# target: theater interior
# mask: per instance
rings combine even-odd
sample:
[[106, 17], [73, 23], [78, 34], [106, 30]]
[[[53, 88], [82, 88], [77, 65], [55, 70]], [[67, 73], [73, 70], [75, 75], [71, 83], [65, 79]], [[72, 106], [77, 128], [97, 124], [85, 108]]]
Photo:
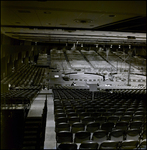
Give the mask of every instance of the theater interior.
[[72, 150], [83, 149], [93, 149], [97, 150], [106, 149], [116, 149], [120, 150], [127, 149], [132, 149], [139, 150], [146, 149], [146, 1], [49, 1], [45, 0], [29, 1], [1, 1], [1, 112], [1, 118], [0, 122], [1, 126], [1, 149], [55, 149], [62, 150], [68, 149]]

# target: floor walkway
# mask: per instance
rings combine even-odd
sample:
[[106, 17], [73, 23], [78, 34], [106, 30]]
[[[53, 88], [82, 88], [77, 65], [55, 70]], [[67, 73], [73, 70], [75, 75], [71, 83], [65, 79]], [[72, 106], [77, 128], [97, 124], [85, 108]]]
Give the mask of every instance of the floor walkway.
[[45, 102], [45, 101], [47, 97], [47, 114], [46, 123], [45, 134], [44, 149], [56, 149], [56, 145], [55, 130], [54, 113], [54, 105], [53, 100], [52, 91], [51, 89], [49, 90], [42, 90], [39, 92], [37, 97], [36, 97], [31, 105], [30, 109], [28, 113], [28, 117], [41, 117], [42, 115]]
[[47, 100], [47, 107], [48, 105], [47, 110], [47, 114], [46, 125], [45, 134], [44, 149], [56, 149], [56, 137], [55, 128], [54, 113], [54, 105], [53, 101], [52, 90], [50, 89], [51, 90], [46, 90], [47, 93], [48, 91]]

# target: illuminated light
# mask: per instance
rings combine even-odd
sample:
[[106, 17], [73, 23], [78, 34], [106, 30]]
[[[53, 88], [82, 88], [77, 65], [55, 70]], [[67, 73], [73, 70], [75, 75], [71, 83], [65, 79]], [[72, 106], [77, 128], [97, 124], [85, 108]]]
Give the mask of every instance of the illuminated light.
[[23, 60], [20, 62], [23, 63]]
[[59, 78], [59, 75], [54, 75], [55, 78]]
[[9, 89], [11, 86], [11, 84], [8, 84]]
[[121, 48], [121, 46], [120, 44], [118, 48]]
[[81, 44], [81, 47], [83, 47], [83, 44]]
[[76, 43], [77, 45], [78, 43], [78, 39]]
[[110, 47], [111, 49], [113, 45], [110, 45]]
[[98, 44], [96, 44], [96, 48], [98, 48]]
[[131, 49], [131, 45], [129, 45], [129, 49]]

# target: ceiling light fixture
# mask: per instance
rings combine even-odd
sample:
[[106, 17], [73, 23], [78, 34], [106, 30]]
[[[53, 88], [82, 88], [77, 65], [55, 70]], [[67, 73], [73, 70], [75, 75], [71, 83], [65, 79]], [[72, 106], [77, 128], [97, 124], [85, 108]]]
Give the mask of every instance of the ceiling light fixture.
[[90, 23], [94, 21], [90, 19], [89, 19], [75, 19], [74, 22], [79, 23]]

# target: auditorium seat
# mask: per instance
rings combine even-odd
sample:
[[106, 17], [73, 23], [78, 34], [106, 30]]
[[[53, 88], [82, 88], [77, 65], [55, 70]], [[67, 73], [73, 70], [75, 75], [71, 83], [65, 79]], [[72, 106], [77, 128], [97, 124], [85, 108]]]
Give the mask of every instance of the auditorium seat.
[[109, 135], [109, 139], [115, 141], [123, 141], [124, 139], [124, 134], [125, 136], [124, 131], [125, 130], [119, 129], [115, 129], [111, 131]]
[[102, 124], [101, 127], [102, 130], [107, 130], [105, 131], [111, 132], [114, 127], [114, 122], [106, 122]]
[[84, 124], [80, 122], [75, 122], [77, 123], [73, 123], [71, 128], [71, 132], [74, 133], [78, 132], [79, 131], [84, 131], [85, 129], [85, 125]]
[[86, 126], [89, 122], [93, 122], [94, 120], [94, 118], [90, 116], [87, 116], [82, 119], [82, 124], [83, 122]]
[[126, 131], [125, 132], [125, 139], [128, 140], [138, 140], [139, 142], [140, 139], [141, 129], [130, 129]]
[[66, 117], [66, 114], [64, 113], [58, 113], [56, 114], [55, 115], [55, 120], [58, 118]]
[[138, 110], [134, 113], [134, 117], [136, 115], [145, 115], [145, 112], [143, 111], [138, 111]]
[[69, 112], [67, 113], [66, 113], [68, 118], [73, 117], [78, 117], [78, 114], [75, 112]]
[[92, 114], [91, 112], [91, 115], [94, 119], [101, 116], [101, 113], [97, 112], [93, 112]]
[[56, 139], [57, 143], [68, 142], [73, 142], [73, 136], [72, 132], [68, 131], [59, 131], [61, 132], [57, 132], [56, 135]]
[[143, 122], [145, 118], [143, 115], [136, 115], [132, 117], [132, 121], [142, 121]]
[[93, 122], [89, 122], [87, 125], [86, 130], [87, 131], [92, 133], [99, 129], [100, 129], [100, 123]]
[[112, 140], [107, 140], [105, 141], [104, 141], [100, 144], [99, 149], [99, 150], [103, 150], [102, 149], [104, 150], [109, 149], [118, 149], [119, 144], [120, 143]]
[[55, 128], [55, 132], [66, 131], [70, 131], [70, 124], [68, 123], [63, 123], [65, 122], [57, 124]]
[[77, 144], [69, 142], [65, 142], [61, 143], [59, 146], [58, 144], [57, 150], [77, 150]]
[[115, 129], [118, 129], [127, 130], [128, 128], [129, 123], [125, 121], [119, 121], [121, 122], [117, 122], [115, 126]]
[[115, 115], [111, 116], [107, 118], [107, 122], [113, 122], [115, 125], [117, 121], [118, 123], [119, 117], [120, 116], [116, 116]]
[[64, 109], [55, 109], [54, 112], [55, 114], [60, 113], [65, 113]]
[[56, 119], [55, 122], [56, 125], [60, 123], [66, 122], [67, 124], [68, 120], [66, 117], [60, 117]]
[[130, 123], [129, 124], [129, 128], [132, 129], [134, 128], [141, 129], [142, 123], [143, 125], [142, 121], [134, 121]]
[[87, 140], [90, 140], [90, 132], [84, 131], [79, 131], [75, 133], [74, 143], [81, 143]]
[[116, 111], [114, 114], [114, 115], [123, 116], [124, 115], [124, 111]]
[[79, 149], [80, 150], [91, 150], [89, 149], [97, 150], [99, 145], [98, 144], [97, 142], [89, 140], [86, 141], [81, 143]]
[[132, 116], [128, 115], [125, 115], [120, 117], [120, 121], [124, 121], [128, 122], [132, 121]]
[[126, 111], [125, 113], [124, 111], [124, 115], [128, 115], [133, 116], [134, 112], [135, 111]]
[[137, 150], [137, 149], [139, 142], [140, 141], [135, 140], [137, 141], [133, 140], [125, 140], [121, 142], [119, 149], [121, 150], [128, 149], [132, 149]]
[[81, 108], [76, 108], [76, 113], [80, 115], [81, 113], [85, 113], [85, 109], [83, 107]]
[[80, 122], [80, 118], [76, 116], [75, 116], [68, 118], [68, 120], [70, 125], [71, 125], [76, 122]]
[[76, 111], [72, 108], [73, 109], [68, 109], [64, 110], [67, 112], [65, 113], [74, 112]]
[[101, 125], [107, 121], [107, 117], [103, 116], [97, 116], [99, 117], [95, 118], [95, 122], [102, 124]]
[[83, 113], [79, 114], [79, 116], [82, 120], [84, 117], [92, 116], [90, 114], [86, 112], [81, 112]]
[[92, 136], [92, 140], [98, 142], [99, 145], [102, 141], [107, 140], [108, 140], [108, 132], [105, 130], [98, 130], [94, 132]]

